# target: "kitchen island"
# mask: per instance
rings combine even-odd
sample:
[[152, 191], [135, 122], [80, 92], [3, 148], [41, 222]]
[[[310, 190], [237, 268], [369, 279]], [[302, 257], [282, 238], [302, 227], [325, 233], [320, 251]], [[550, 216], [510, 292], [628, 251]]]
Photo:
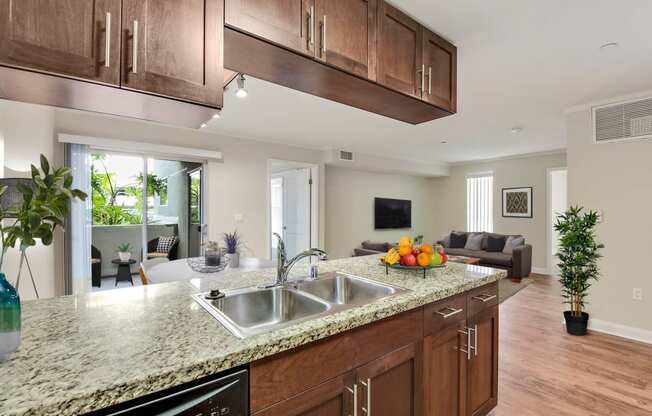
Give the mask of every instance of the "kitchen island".
[[[429, 271], [426, 280], [418, 273], [391, 270], [386, 274], [377, 255], [320, 262], [320, 272], [339, 271], [408, 289], [403, 293], [335, 314], [316, 318], [279, 330], [244, 339], [236, 338], [192, 299], [191, 295], [214, 288], [233, 289], [274, 281], [274, 269], [226, 273], [220, 277], [199, 279], [27, 302], [23, 306], [23, 340], [20, 349], [0, 366], [0, 415], [76, 415], [110, 406], [241, 365], [255, 362], [274, 363], [269, 357], [323, 340], [345, 333], [355, 333], [377, 322], [389, 322], [407, 315], [427, 317], [422, 311], [444, 299], [452, 299], [459, 304], [462, 293], [466, 304], [467, 294], [488, 287], [507, 274], [502, 270], [452, 263], [443, 268]], [[421, 318], [420, 336], [428, 335]], [[391, 339], [392, 333], [387, 332], [384, 336]]]

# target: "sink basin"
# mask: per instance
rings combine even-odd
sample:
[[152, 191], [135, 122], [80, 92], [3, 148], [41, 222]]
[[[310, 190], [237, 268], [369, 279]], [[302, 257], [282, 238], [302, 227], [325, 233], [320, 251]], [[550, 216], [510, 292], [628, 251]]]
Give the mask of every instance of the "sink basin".
[[372, 302], [381, 298], [398, 294], [407, 291], [405, 289], [342, 273], [324, 273], [315, 280], [288, 282], [288, 285], [269, 288], [259, 288], [255, 287], [226, 291], [223, 298], [215, 300], [206, 299], [206, 292], [192, 295], [195, 300], [232, 333], [239, 338], [243, 338], [283, 328], [300, 322], [334, 313]]
[[242, 338], [274, 329], [278, 329], [328, 311], [330, 307], [328, 303], [304, 293], [284, 287], [276, 287], [267, 289], [251, 288], [229, 292], [224, 298], [216, 300], [205, 299], [204, 295], [194, 295], [195, 299], [234, 334]]
[[394, 294], [401, 289], [341, 273], [332, 273], [322, 276], [317, 280], [300, 282], [297, 286], [299, 290], [313, 295], [323, 299], [330, 303], [339, 305], [356, 304], [363, 304], [368, 303], [380, 298]]

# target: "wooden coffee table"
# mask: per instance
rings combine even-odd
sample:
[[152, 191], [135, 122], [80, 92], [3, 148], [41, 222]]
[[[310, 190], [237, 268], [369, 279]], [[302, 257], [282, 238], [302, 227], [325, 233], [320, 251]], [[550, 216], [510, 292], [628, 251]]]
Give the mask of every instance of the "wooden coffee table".
[[448, 255], [448, 261], [472, 265], [476, 265], [480, 263], [481, 259], [479, 258], [465, 256], [457, 255]]

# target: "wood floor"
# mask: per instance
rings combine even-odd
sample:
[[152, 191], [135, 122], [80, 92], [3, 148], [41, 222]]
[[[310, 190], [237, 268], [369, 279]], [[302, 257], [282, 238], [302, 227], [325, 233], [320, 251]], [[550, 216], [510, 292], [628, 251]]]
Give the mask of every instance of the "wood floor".
[[582, 337], [574, 337], [566, 334], [562, 314], [564, 307], [560, 301], [558, 281], [542, 275], [532, 284], [500, 305], [500, 343], [499, 404], [489, 416], [514, 416], [545, 415], [564, 416], [601, 415], [627, 416], [652, 415], [652, 346], [607, 335], [595, 333]]

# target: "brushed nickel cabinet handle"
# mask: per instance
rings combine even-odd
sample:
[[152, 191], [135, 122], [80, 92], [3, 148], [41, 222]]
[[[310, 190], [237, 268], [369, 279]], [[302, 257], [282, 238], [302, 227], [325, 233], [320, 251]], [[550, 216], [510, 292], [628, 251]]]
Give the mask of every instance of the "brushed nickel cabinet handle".
[[366, 384], [363, 380], [361, 383], [366, 389], [367, 395], [366, 402], [366, 409], [364, 406], [362, 409], [366, 414], [367, 416], [371, 416], [371, 379], [367, 378]]
[[357, 383], [353, 385], [353, 388], [347, 387], [349, 386], [346, 387], [349, 392], [352, 393], [353, 397], [353, 416], [357, 416]]
[[458, 330], [458, 333], [465, 335], [466, 335], [467, 340], [466, 349], [462, 348], [459, 348], [459, 350], [467, 355], [467, 360], [468, 362], [471, 358], [471, 348], [472, 350], [471, 341], [471, 332], [468, 327], [466, 330]]
[[422, 64], [421, 75], [421, 91], [424, 91], [425, 85], [425, 64]]
[[107, 11], [106, 16], [106, 24], [105, 37], [106, 35], [105, 44], [105, 67], [108, 68], [110, 67], [110, 60], [111, 38], [111, 13]]
[[494, 299], [497, 297], [496, 295], [482, 294], [481, 295], [473, 296], [472, 299], [478, 301], [485, 303]]
[[309, 45], [314, 45], [315, 28], [314, 19], [314, 6], [311, 6], [309, 12]]
[[441, 315], [439, 316], [441, 316], [445, 319], [449, 318], [462, 312], [463, 312], [463, 308], [457, 309], [450, 307], [446, 307], [434, 313]]
[[431, 95], [432, 95], [432, 67], [429, 67], [428, 76], [428, 94]]
[[474, 355], [477, 356], [478, 354], [478, 330], [477, 323], [474, 327], [473, 331], [474, 333], [474, 347], [473, 345]]
[[326, 38], [327, 34], [326, 24], [327, 20], [327, 16], [325, 15], [324, 14], [322, 21], [322, 54], [325, 54], [327, 50]]
[[138, 31], [139, 25], [138, 20], [134, 20], [133, 25], [133, 52], [132, 73], [137, 74], [138, 70]]

